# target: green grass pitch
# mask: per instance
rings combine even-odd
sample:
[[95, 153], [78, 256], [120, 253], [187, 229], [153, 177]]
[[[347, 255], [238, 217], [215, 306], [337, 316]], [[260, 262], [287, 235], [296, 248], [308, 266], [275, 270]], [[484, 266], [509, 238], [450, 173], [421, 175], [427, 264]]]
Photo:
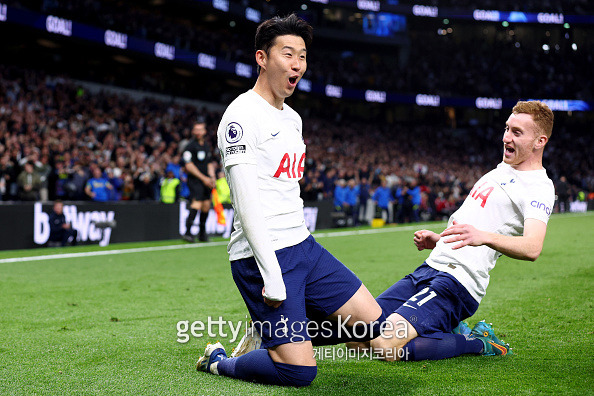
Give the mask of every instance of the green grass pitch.
[[[536, 262], [515, 261], [502, 256], [491, 275], [491, 284], [477, 314], [469, 320], [471, 325], [483, 318], [494, 324], [496, 334], [511, 344], [515, 355], [507, 357], [466, 356], [442, 361], [406, 362], [391, 363], [340, 359], [319, 361], [318, 376], [310, 387], [298, 389], [258, 385], [196, 372], [195, 362], [211, 337], [193, 338], [185, 344], [177, 343], [176, 324], [179, 320], [205, 321], [209, 315], [233, 321], [245, 320], [247, 311], [232, 280], [224, 242], [191, 248], [7, 263], [6, 258], [170, 245], [176, 242], [113, 245], [107, 248], [91, 247], [0, 252], [0, 394], [293, 394], [480, 394], [590, 394], [594, 388], [594, 341], [592, 232], [594, 228], [593, 213], [582, 215], [554, 215], [551, 219], [543, 253]], [[375, 296], [421, 264], [428, 252], [417, 252], [412, 243], [412, 229], [395, 227], [383, 232], [352, 236], [318, 236], [318, 240], [359, 276]], [[439, 232], [443, 227], [441, 223], [424, 225]], [[230, 350], [232, 346], [228, 339], [219, 339]]]

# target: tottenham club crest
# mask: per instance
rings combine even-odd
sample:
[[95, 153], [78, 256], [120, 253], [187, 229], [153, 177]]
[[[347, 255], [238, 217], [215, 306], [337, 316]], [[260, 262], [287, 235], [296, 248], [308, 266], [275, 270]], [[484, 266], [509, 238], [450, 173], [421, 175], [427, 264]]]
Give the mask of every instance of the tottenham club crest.
[[230, 122], [226, 128], [225, 137], [228, 143], [232, 144], [237, 142], [241, 139], [243, 135], [243, 131], [241, 126], [238, 123], [234, 122]]

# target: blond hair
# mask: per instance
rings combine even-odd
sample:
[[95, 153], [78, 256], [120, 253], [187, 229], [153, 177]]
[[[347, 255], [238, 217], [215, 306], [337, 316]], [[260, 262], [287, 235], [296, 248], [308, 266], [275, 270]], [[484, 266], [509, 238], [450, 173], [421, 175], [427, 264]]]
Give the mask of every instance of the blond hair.
[[540, 101], [518, 101], [512, 110], [512, 114], [519, 114], [523, 113], [532, 115], [533, 120], [538, 129], [549, 138], [551, 137], [554, 120], [554, 115], [550, 108], [544, 103]]

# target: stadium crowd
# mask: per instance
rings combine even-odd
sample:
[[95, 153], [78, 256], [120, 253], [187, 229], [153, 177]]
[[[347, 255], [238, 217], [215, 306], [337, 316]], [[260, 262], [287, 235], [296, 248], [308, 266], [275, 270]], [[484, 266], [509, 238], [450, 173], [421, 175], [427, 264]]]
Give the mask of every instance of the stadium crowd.
[[[180, 161], [181, 151], [190, 138], [192, 123], [200, 116], [207, 120], [210, 143], [217, 159], [215, 133], [221, 114], [208, 110], [150, 99], [139, 101], [120, 95], [102, 93], [90, 94], [65, 77], [48, 76], [41, 72], [0, 65], [0, 200], [86, 200], [159, 200], [159, 185], [169, 169], [184, 182], [185, 178]], [[304, 135], [308, 148], [305, 177], [302, 181], [302, 197], [306, 200], [333, 199], [337, 209], [347, 211], [357, 221], [357, 207], [372, 199], [389, 214], [388, 220], [402, 222], [446, 216], [456, 209], [478, 177], [499, 162], [501, 154], [494, 142], [500, 139], [500, 133], [491, 127], [453, 130], [438, 125], [398, 125], [344, 120], [339, 122], [316, 118], [304, 118]], [[567, 175], [570, 199], [576, 199], [579, 190], [594, 191], [594, 177], [588, 150], [577, 152], [570, 150], [576, 143], [583, 147], [592, 147], [592, 137], [572, 137], [564, 126], [560, 125], [546, 159], [546, 167], [553, 180]]]
[[502, 38], [490, 42], [480, 35], [468, 37], [462, 40], [452, 34], [435, 38], [433, 32], [411, 32], [413, 42], [424, 44], [411, 46], [407, 61], [402, 63], [395, 57], [390, 58], [376, 54], [355, 54], [347, 52], [330, 54], [319, 58], [314, 54], [309, 77], [315, 82], [323, 84], [328, 83], [360, 89], [374, 88], [402, 93], [431, 93], [446, 96], [475, 96], [508, 98], [529, 96], [547, 98], [591, 100], [593, 86], [587, 76], [594, 67], [594, 58], [591, 52], [585, 56], [570, 49], [571, 42], [567, 39], [563, 49], [545, 52], [541, 49], [526, 49], [504, 31], [495, 33]]
[[[569, 32], [562, 30], [564, 37], [557, 43], [550, 42], [549, 50], [542, 50], [542, 44], [549, 42], [543, 28], [540, 32], [543, 42], [529, 44], [515, 35], [512, 29], [500, 29], [486, 36], [478, 25], [471, 31], [461, 32], [439, 36], [434, 29], [411, 29], [408, 33], [411, 44], [407, 50], [400, 51], [395, 48], [388, 51], [372, 46], [356, 55], [352, 51], [318, 47], [308, 58], [309, 67], [305, 77], [319, 84], [331, 84], [360, 89], [378, 89], [410, 94], [425, 93], [458, 96], [476, 96], [514, 98], [539, 97], [554, 99], [573, 99], [592, 100], [593, 87], [589, 76], [594, 67], [594, 46], [588, 39], [574, 51]], [[242, 29], [230, 29], [224, 24], [199, 26], [182, 13], [165, 15], [140, 4], [116, 1], [74, 0], [61, 1], [45, 0], [26, 4], [15, 0], [8, 4], [27, 7], [109, 29], [114, 29], [134, 36], [167, 43], [180, 48], [216, 55], [227, 60], [253, 64], [251, 35], [246, 35]], [[580, 11], [588, 3], [581, 1], [560, 2], [565, 9]], [[555, 8], [551, 2], [528, 2], [536, 7]], [[276, 9], [274, 5], [267, 5], [270, 9], [268, 14]], [[473, 2], [465, 2], [464, 6], [473, 7]], [[523, 9], [531, 5], [522, 3]]]

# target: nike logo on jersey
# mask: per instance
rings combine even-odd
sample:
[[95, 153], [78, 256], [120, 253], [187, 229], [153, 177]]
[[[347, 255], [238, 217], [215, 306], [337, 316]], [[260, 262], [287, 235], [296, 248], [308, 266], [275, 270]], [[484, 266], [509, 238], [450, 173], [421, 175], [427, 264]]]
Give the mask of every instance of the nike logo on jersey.
[[417, 308], [410, 305], [405, 302], [405, 303], [402, 304], [402, 305], [416, 310]]
[[281, 132], [279, 131], [275, 133], [271, 133], [271, 136], [275, 137]]

